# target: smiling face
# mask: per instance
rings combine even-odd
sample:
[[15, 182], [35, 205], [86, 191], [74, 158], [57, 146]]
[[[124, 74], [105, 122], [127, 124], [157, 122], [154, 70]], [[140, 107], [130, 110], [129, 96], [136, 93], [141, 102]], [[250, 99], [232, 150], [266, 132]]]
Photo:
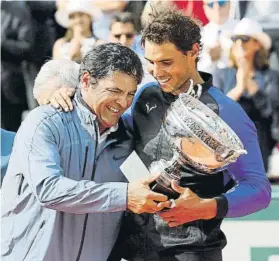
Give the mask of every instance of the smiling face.
[[112, 75], [102, 79], [99, 79], [96, 85], [92, 85], [92, 79], [88, 72], [85, 72], [81, 78], [82, 89], [81, 93], [84, 100], [94, 113], [96, 114], [99, 125], [101, 131], [105, 129], [116, 125], [118, 122], [121, 116], [130, 106], [133, 100], [137, 87], [137, 83], [134, 77], [124, 73], [120, 72], [114, 72]]
[[169, 42], [161, 44], [156, 44], [152, 42], [145, 40], [145, 59], [149, 62], [148, 69], [149, 72], [160, 84], [161, 89], [165, 92], [176, 94], [183, 90], [183, 89], [196, 70], [196, 62], [197, 54], [193, 55], [192, 56], [190, 50], [185, 55], [175, 47], [175, 45]]

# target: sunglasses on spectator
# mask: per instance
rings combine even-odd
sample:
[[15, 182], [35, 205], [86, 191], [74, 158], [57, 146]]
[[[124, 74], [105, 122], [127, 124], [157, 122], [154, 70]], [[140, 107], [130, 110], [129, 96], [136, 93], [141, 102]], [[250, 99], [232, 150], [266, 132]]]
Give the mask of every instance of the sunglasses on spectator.
[[228, 0], [221, 0], [217, 1], [207, 2], [206, 4], [209, 8], [213, 8], [215, 3], [219, 5], [219, 7], [221, 7], [225, 6], [228, 2]]
[[122, 35], [125, 35], [126, 37], [126, 38], [130, 39], [134, 37], [134, 34], [132, 33], [126, 33], [128, 34], [114, 34], [114, 37], [118, 39], [120, 39]]
[[251, 37], [249, 36], [234, 36], [230, 38], [232, 39], [231, 40], [234, 42], [237, 42], [235, 41], [240, 40], [244, 43], [246, 43], [250, 41], [251, 39]]

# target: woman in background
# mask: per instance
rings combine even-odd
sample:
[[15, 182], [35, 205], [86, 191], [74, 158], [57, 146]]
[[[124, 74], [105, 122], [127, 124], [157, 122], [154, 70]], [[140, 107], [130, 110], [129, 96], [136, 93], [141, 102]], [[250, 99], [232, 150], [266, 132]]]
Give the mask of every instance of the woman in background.
[[64, 37], [57, 40], [54, 45], [53, 50], [53, 58], [65, 58], [73, 60], [79, 63], [86, 52], [97, 44], [103, 43], [102, 41], [96, 38], [93, 33], [92, 24], [93, 18], [95, 19], [97, 15], [93, 7], [89, 2], [72, 1], [65, 7], [60, 9], [56, 12], [55, 16], [57, 23], [64, 27], [68, 29]]
[[262, 154], [266, 170], [268, 165], [268, 159], [275, 144], [271, 134], [271, 129], [274, 113], [278, 112], [279, 104], [279, 87], [278, 72], [269, 69], [268, 60], [268, 51], [271, 46], [271, 39], [267, 34], [263, 32], [261, 26], [255, 21], [244, 17], [235, 28], [231, 38], [233, 42], [230, 53], [230, 57], [231, 67], [217, 70], [214, 75], [214, 85], [219, 88], [231, 98], [239, 103], [243, 108], [251, 119], [255, 124], [258, 132], [258, 136]]

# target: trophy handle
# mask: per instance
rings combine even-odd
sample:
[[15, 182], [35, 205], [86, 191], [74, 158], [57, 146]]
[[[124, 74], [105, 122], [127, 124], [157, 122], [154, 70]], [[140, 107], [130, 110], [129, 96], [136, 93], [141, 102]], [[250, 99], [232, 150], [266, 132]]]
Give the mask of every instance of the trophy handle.
[[179, 181], [181, 176], [180, 171], [180, 166], [179, 153], [175, 151], [173, 157], [170, 161], [163, 160], [163, 159], [152, 163], [149, 169], [152, 174], [159, 174], [160, 172], [160, 176], [152, 183], [150, 185], [151, 190], [168, 196], [169, 199], [175, 199], [179, 197], [179, 193], [176, 192], [172, 189], [171, 184], [171, 180], [173, 179], [177, 181]]
[[[240, 155], [245, 154], [247, 154], [247, 151], [245, 149], [241, 149], [239, 150], [235, 150], [237, 151], [232, 150], [228, 152], [226, 156], [220, 155], [219, 155], [215, 158], [220, 161], [226, 161], [228, 163], [232, 163], [236, 161]], [[220, 159], [217, 158], [220, 157]]]

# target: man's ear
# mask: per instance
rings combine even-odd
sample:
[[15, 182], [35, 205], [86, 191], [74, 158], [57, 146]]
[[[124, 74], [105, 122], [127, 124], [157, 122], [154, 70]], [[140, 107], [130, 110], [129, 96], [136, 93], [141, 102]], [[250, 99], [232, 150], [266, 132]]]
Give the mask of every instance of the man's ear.
[[81, 77], [80, 82], [81, 82], [81, 86], [82, 90], [87, 91], [89, 89], [90, 85], [90, 74], [88, 72], [84, 72]]
[[200, 45], [198, 43], [194, 43], [192, 47], [192, 50], [190, 51], [191, 57], [195, 57], [196, 58], [199, 54], [200, 49]]

